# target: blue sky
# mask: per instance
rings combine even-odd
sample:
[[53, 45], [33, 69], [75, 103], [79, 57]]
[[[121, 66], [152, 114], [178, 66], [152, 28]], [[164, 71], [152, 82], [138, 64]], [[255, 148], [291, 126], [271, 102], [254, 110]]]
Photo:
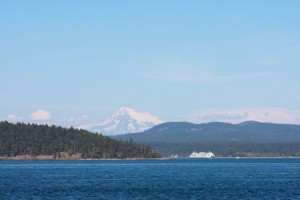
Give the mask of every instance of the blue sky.
[[300, 123], [300, 26], [300, 1], [253, 0], [245, 1], [168, 1], [0, 1], [0, 116], [1, 120], [49, 123], [70, 126], [99, 121], [121, 107], [128, 106], [140, 111], [147, 111], [166, 121], [190, 121], [194, 122], [219, 121], [237, 122], [245, 120], [254, 120], [287, 123]]

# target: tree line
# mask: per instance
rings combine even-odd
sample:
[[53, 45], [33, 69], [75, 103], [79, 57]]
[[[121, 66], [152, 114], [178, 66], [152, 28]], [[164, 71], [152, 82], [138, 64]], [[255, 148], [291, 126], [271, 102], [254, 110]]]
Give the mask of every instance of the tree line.
[[132, 141], [118, 141], [102, 135], [89, 132], [85, 130], [80, 130], [72, 128], [66, 128], [54, 126], [32, 124], [18, 123], [14, 124], [6, 121], [0, 123], [0, 157], [9, 157], [27, 155], [35, 157], [39, 155], [53, 155], [53, 158], [59, 158], [62, 151], [68, 153], [70, 156], [77, 153], [80, 153], [82, 158], [106, 159], [119, 158], [117, 159], [132, 158], [153, 158], [160, 157], [159, 153], [153, 150], [150, 146], [146, 145], [133, 143]]
[[160, 152], [162, 156], [168, 157], [173, 154], [177, 154], [181, 157], [186, 157], [194, 151], [199, 152], [203, 152], [212, 151], [216, 156], [221, 157], [275, 157], [300, 157], [300, 142], [286, 142], [266, 143], [244, 142], [184, 142], [178, 143], [156, 142], [150, 142], [146, 143], [154, 149]]

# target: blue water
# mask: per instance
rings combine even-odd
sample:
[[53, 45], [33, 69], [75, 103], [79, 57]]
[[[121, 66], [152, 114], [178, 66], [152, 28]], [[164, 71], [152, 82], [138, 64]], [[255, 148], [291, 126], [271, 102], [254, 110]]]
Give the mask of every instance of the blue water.
[[0, 199], [300, 199], [300, 159], [179, 159], [172, 160], [98, 161], [0, 161]]

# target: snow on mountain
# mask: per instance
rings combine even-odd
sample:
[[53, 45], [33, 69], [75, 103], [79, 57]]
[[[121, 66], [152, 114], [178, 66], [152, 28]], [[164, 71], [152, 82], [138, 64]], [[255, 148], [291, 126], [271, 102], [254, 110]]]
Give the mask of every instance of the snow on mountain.
[[90, 131], [93, 132], [101, 133], [105, 135], [116, 135], [128, 133], [141, 132], [153, 127], [154, 126], [163, 122], [163, 121], [156, 117], [146, 112], [140, 113], [130, 108], [124, 107], [114, 113], [109, 117], [105, 119], [105, 120], [95, 124], [80, 126], [79, 129], [85, 129]]

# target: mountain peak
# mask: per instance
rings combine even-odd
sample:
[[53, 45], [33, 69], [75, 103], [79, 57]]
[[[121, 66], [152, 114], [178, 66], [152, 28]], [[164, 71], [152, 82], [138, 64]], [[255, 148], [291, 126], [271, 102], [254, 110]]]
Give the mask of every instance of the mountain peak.
[[84, 126], [79, 127], [79, 128], [86, 129], [90, 131], [95, 132], [102, 133], [106, 135], [116, 135], [128, 133], [141, 132], [153, 127], [154, 126], [163, 122], [163, 121], [156, 117], [146, 112], [138, 112], [131, 108], [127, 107], [122, 107], [104, 120], [98, 123], [90, 125]]
[[136, 112], [131, 108], [127, 107], [123, 107], [119, 109], [118, 112]]
[[112, 115], [114, 116], [123, 115], [127, 115], [136, 120], [140, 122], [150, 122], [156, 125], [162, 123], [163, 121], [147, 112], [138, 112], [131, 108], [127, 107], [122, 107], [124, 108], [121, 108]]
[[134, 109], [127, 107], [123, 107], [113, 113], [113, 115], [126, 115], [124, 114], [131, 115], [135, 115], [137, 113]]

